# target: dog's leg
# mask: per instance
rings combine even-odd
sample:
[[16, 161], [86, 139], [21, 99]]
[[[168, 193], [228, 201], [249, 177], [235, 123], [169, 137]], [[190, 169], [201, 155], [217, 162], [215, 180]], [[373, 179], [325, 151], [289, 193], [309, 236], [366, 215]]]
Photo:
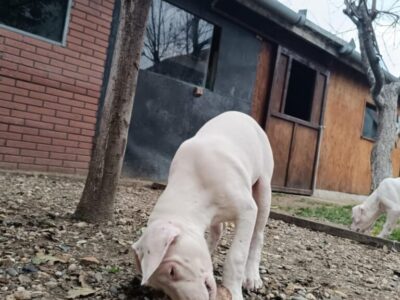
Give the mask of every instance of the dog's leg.
[[400, 208], [396, 208], [398, 209], [391, 209], [387, 211], [387, 218], [382, 230], [378, 236], [378, 237], [382, 238], [386, 238], [392, 231], [396, 225], [397, 221], [400, 217]]
[[225, 261], [223, 271], [223, 285], [230, 290], [232, 296], [232, 300], [243, 300], [242, 291], [242, 284], [244, 277], [246, 262], [251, 242], [251, 237], [254, 229], [257, 213], [257, 206], [249, 190], [248, 193], [239, 197], [236, 194], [234, 203], [236, 204], [236, 208], [239, 212], [238, 217], [235, 221], [235, 235], [232, 244]]
[[222, 234], [223, 228], [223, 223], [217, 223], [219, 224], [214, 224], [210, 226], [209, 234], [207, 240], [208, 248], [211, 255], [214, 251], [219, 241]]
[[243, 283], [243, 287], [249, 290], [253, 290], [261, 288], [263, 284], [259, 272], [259, 268], [264, 239], [264, 230], [267, 223], [270, 211], [271, 201], [271, 189], [269, 180], [265, 178], [260, 178], [257, 183], [253, 187], [253, 196], [257, 204], [258, 208], [256, 221], [246, 265], [245, 276]]

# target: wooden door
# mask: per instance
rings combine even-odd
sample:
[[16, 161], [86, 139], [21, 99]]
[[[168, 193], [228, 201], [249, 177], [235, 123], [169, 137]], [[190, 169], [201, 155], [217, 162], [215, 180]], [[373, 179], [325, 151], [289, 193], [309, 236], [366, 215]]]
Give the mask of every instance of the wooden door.
[[323, 118], [323, 111], [325, 94], [328, 78], [327, 70], [288, 50], [279, 47], [277, 51], [270, 95], [268, 103], [266, 122], [265, 128], [271, 143], [275, 164], [272, 186], [273, 190], [303, 194], [313, 194], [316, 169]]

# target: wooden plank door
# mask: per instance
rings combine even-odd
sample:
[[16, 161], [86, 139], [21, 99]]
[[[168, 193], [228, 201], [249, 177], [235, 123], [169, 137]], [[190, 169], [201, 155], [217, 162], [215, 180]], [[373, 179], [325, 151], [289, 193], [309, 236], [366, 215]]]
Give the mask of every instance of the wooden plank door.
[[275, 164], [274, 173], [272, 183], [273, 190], [303, 194], [312, 194], [314, 187], [315, 170], [318, 156], [321, 127], [323, 120], [323, 112], [325, 93], [329, 74], [325, 69], [303, 58], [288, 50], [279, 47], [277, 52], [273, 77], [267, 111], [266, 124], [265, 128], [272, 146]]

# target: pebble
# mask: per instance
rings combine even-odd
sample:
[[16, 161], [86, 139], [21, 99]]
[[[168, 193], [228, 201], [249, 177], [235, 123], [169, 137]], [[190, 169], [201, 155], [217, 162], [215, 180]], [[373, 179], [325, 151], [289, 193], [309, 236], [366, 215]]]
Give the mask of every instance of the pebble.
[[7, 268], [6, 270], [7, 274], [8, 274], [13, 277], [17, 276], [19, 274], [17, 270], [13, 268]]
[[75, 264], [71, 264], [69, 265], [67, 271], [68, 269], [68, 272], [72, 273], [76, 271], [77, 269], [77, 265]]

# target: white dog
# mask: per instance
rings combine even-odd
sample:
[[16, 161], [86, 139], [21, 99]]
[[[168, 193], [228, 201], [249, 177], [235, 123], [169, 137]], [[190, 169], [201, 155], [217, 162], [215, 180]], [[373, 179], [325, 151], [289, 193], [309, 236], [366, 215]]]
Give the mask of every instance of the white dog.
[[[273, 171], [273, 156], [267, 136], [260, 126], [249, 116], [238, 112], [226, 112], [208, 121], [194, 137], [184, 142], [179, 148], [171, 164], [167, 187], [158, 200], [148, 221], [148, 225], [142, 236], [133, 246], [139, 268], [142, 273], [142, 283], [162, 290], [173, 299], [212, 300], [216, 297], [216, 284], [213, 275], [213, 267], [210, 254], [216, 247], [222, 231], [222, 223], [230, 221], [235, 223], [235, 236], [223, 267], [223, 285], [230, 291], [233, 300], [243, 299], [241, 288], [256, 289], [263, 285], [259, 273], [259, 264], [263, 245], [264, 229], [268, 219], [271, 201], [271, 188], [270, 184]], [[208, 242], [204, 237], [207, 228], [210, 232]]]
[[391, 233], [395, 226], [397, 221], [400, 217], [400, 178], [386, 178], [381, 182], [376, 190], [361, 204], [353, 207], [352, 212], [353, 219], [352, 222], [351, 229], [355, 231], [364, 233], [370, 229], [371, 229], [374, 223], [380, 215], [386, 212], [387, 214], [387, 218], [382, 230], [378, 236], [378, 237], [383, 238], [387, 237]]

